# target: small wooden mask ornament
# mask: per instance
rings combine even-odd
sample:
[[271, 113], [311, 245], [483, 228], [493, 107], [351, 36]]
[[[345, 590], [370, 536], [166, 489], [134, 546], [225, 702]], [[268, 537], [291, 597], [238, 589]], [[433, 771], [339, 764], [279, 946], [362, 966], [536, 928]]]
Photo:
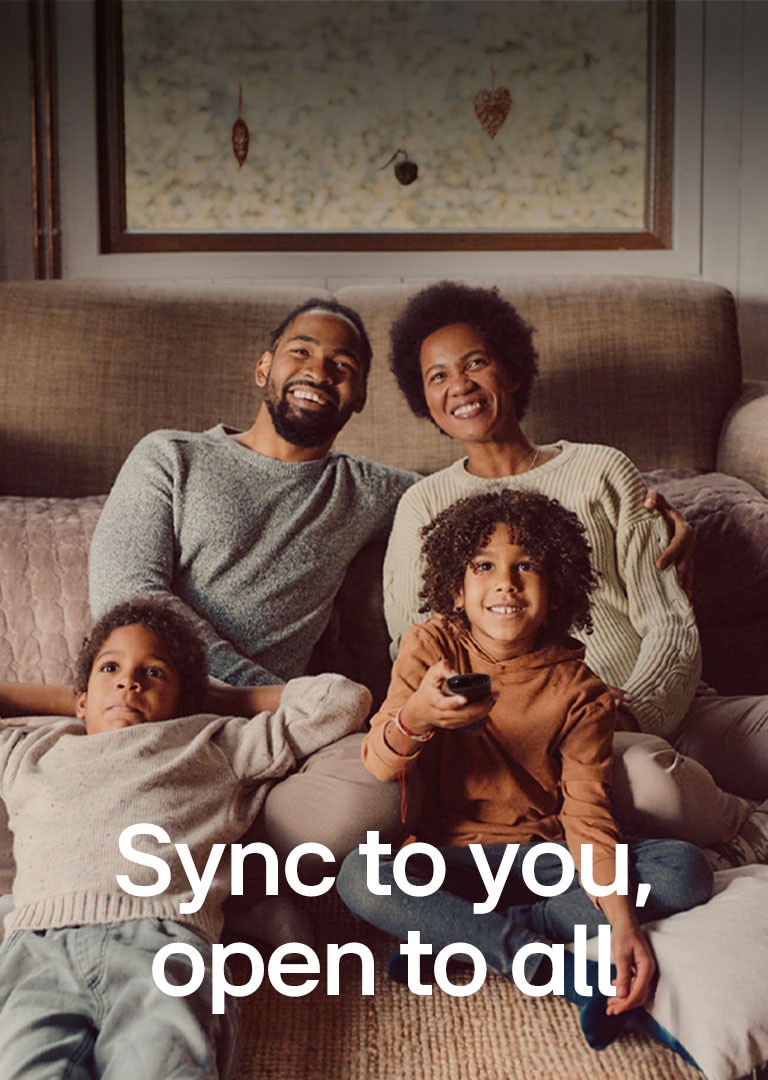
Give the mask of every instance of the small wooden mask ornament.
[[240, 168], [241, 168], [247, 157], [249, 144], [249, 130], [245, 122], [242, 117], [242, 109], [243, 97], [241, 84], [239, 84], [238, 111], [238, 116], [234, 123], [232, 130], [232, 140], [233, 152]]

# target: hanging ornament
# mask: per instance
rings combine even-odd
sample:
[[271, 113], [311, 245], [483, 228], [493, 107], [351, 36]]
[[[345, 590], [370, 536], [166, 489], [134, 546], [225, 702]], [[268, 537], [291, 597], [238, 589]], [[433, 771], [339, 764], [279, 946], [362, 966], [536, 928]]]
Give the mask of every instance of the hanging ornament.
[[379, 172], [394, 162], [394, 173], [396, 178], [400, 184], [405, 186], [414, 182], [418, 176], [418, 168], [417, 164], [408, 158], [407, 152], [401, 149], [397, 149], [387, 162], [380, 168]]
[[494, 138], [504, 123], [510, 111], [511, 105], [511, 96], [509, 90], [505, 87], [495, 88], [495, 67], [491, 61], [491, 88], [478, 91], [473, 98], [475, 113], [480, 123], [491, 139]]
[[241, 84], [239, 84], [238, 111], [238, 116], [234, 123], [232, 130], [232, 140], [233, 152], [240, 168], [241, 168], [247, 157], [249, 144], [249, 130], [245, 122], [242, 117], [242, 109], [243, 97]]

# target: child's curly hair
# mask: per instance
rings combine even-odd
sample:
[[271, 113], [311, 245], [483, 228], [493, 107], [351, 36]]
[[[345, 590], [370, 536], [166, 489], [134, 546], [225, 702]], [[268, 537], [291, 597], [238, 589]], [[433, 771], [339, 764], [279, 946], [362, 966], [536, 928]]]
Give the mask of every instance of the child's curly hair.
[[419, 599], [423, 601], [420, 611], [442, 614], [462, 626], [468, 626], [465, 613], [456, 611], [456, 597], [464, 583], [466, 569], [477, 551], [487, 542], [498, 524], [507, 525], [512, 542], [524, 548], [529, 555], [541, 562], [548, 582], [550, 610], [541, 632], [545, 640], [562, 639], [572, 628], [591, 633], [590, 594], [597, 584], [583, 525], [575, 514], [539, 492], [503, 489], [462, 499], [437, 515], [434, 520], [421, 529], [425, 566]]
[[99, 618], [83, 641], [76, 662], [74, 682], [75, 693], [86, 692], [95, 660], [110, 634], [123, 627], [138, 625], [162, 638], [179, 677], [180, 687], [180, 716], [200, 711], [207, 689], [207, 662], [206, 649], [196, 629], [188, 618], [165, 601], [147, 598], [135, 598], [116, 605]]

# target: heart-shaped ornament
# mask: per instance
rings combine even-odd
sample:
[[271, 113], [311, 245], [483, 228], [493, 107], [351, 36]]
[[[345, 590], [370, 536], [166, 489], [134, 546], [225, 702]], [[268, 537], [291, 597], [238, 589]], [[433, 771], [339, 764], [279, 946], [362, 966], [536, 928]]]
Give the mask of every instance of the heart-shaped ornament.
[[509, 91], [505, 86], [492, 89], [484, 89], [477, 92], [474, 97], [474, 111], [482, 126], [492, 140], [495, 137], [509, 114], [511, 107], [511, 96]]

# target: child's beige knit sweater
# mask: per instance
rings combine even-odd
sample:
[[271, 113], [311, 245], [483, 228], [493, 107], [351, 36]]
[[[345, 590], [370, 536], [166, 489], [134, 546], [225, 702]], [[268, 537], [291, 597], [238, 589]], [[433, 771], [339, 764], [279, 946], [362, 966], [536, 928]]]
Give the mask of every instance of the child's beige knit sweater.
[[[248, 719], [202, 715], [163, 721], [87, 736], [82, 721], [64, 720], [43, 728], [0, 727], [0, 793], [8, 808], [17, 869], [14, 893], [16, 908], [6, 920], [6, 931], [23, 928], [36, 929], [159, 917], [188, 924], [209, 941], [218, 940], [222, 925], [221, 907], [229, 892], [229, 861], [225, 852], [202, 910], [189, 914], [179, 913], [179, 904], [193, 896], [175, 845], [187, 844], [199, 873], [203, 870], [213, 843], [231, 844], [239, 840], [255, 818], [271, 784], [292, 770], [298, 761], [323, 746], [362, 728], [370, 706], [370, 692], [338, 674], [294, 679], [285, 685], [279, 710]], [[122, 856], [118, 847], [121, 831], [137, 823], [159, 826], [171, 837], [167, 844], [148, 835], [132, 840], [133, 847], [163, 859], [171, 869], [170, 886], [157, 896], [136, 897], [121, 889], [116, 875], [127, 875], [135, 885], [152, 885], [158, 881], [157, 865], [144, 866]]]

